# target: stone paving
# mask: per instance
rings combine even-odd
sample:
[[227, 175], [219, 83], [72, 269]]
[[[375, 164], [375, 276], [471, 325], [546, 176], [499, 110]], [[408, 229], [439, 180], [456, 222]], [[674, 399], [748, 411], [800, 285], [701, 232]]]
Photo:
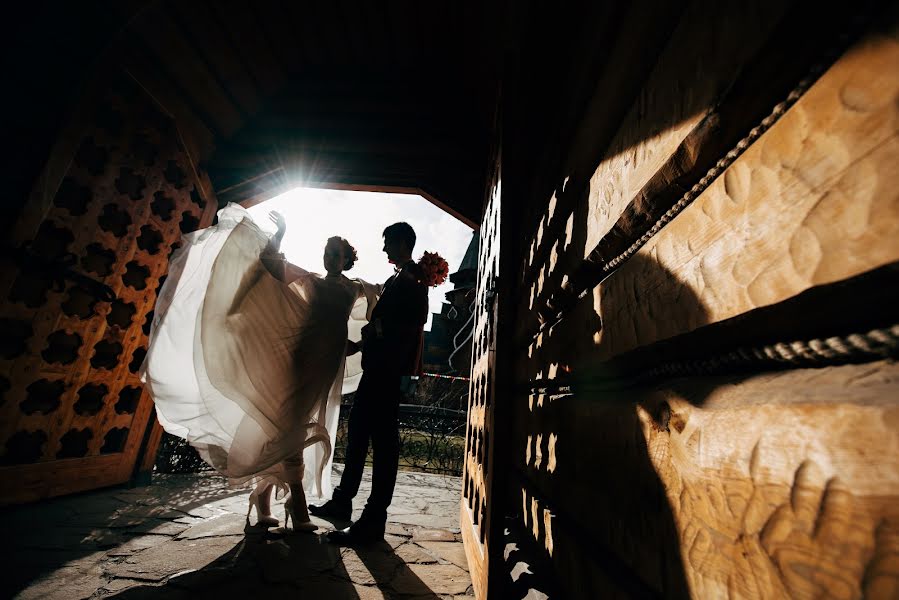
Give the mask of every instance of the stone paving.
[[[384, 543], [358, 549], [340, 548], [326, 542], [321, 534], [336, 527], [330, 522], [314, 518], [320, 528], [317, 534], [284, 532], [245, 526], [248, 490], [229, 488], [223, 478], [208, 474], [155, 476], [151, 486], [130, 489], [116, 488], [4, 509], [0, 522], [7, 539], [0, 596], [27, 599], [89, 599], [112, 597], [130, 600], [158, 599], [275, 597], [278, 592], [294, 598], [356, 599], [395, 598], [474, 598], [458, 526], [459, 478], [403, 472], [399, 476]], [[367, 498], [371, 474], [367, 469], [359, 499]], [[283, 523], [283, 500], [274, 502], [273, 512]], [[358, 517], [363, 501], [358, 499], [354, 518]], [[342, 465], [335, 465], [336, 482]]]

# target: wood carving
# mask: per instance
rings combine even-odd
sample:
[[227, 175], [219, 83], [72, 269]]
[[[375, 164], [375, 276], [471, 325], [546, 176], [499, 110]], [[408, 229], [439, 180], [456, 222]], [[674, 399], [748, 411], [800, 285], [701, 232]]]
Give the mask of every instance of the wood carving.
[[899, 366], [889, 362], [740, 377], [699, 377], [674, 380], [658, 387], [534, 397], [517, 417], [516, 462], [527, 483], [516, 491], [525, 528], [544, 549], [569, 597], [630, 596], [760, 598], [893, 598], [899, 589], [899, 569], [894, 559], [899, 551], [899, 403]]
[[[899, 551], [899, 442], [897, 434], [899, 371], [895, 365], [882, 363], [860, 367], [844, 367], [755, 377], [735, 385], [718, 387], [697, 408], [695, 395], [703, 384], [685, 380], [658, 391], [637, 408], [650, 458], [664, 486], [677, 523], [685, 567], [694, 597], [890, 598], [899, 593], [899, 567], [894, 559]], [[657, 420], [662, 406], [671, 416], [666, 426]]]
[[[790, 3], [765, 1], [743, 3], [727, 18], [708, 28], [706, 19], [717, 12], [711, 2], [692, 2], [645, 84], [640, 97], [624, 120], [606, 155], [591, 177], [585, 257], [611, 229], [630, 202], [650, 179], [675, 152], [686, 137], [709, 112], [722, 92], [730, 85], [742, 67], [761, 46]], [[671, 125], [653, 132], [650, 124], [668, 121]], [[699, 36], [696, 29], [703, 26], [703, 35]], [[673, 108], [672, 98], [677, 99]], [[683, 93], [689, 86], [689, 94]]]
[[5, 267], [0, 275], [0, 318], [15, 334], [0, 359], [0, 376], [8, 384], [0, 411], [0, 478], [18, 483], [4, 487], [0, 503], [25, 501], [128, 481], [133, 474], [153, 407], [136, 376], [143, 358], [157, 290], [165, 276], [170, 253], [177, 247], [182, 233], [196, 229], [216, 208], [181, 143], [173, 122], [129, 79], [119, 72], [95, 101], [89, 122], [81, 123], [81, 138], [49, 206], [40, 193], [33, 196], [12, 233], [17, 255], [36, 258]]
[[488, 575], [491, 568], [491, 558], [496, 555], [500, 542], [492, 540], [491, 523], [494, 517], [490, 502], [493, 485], [493, 451], [491, 440], [494, 429], [494, 417], [496, 319], [495, 301], [500, 265], [500, 232], [501, 198], [500, 183], [496, 180], [480, 228], [478, 268], [479, 272], [475, 301], [471, 376], [466, 433], [466, 448], [464, 464], [462, 497], [460, 507], [460, 522], [468, 563], [476, 596], [483, 598], [489, 591]]
[[[749, 310], [783, 301], [813, 286], [838, 281], [899, 259], [899, 194], [893, 184], [899, 177], [899, 142], [896, 125], [899, 114], [899, 41], [877, 36], [848, 54], [823, 76], [788, 113], [685, 210], [636, 254], [642, 259], [630, 261], [593, 292], [593, 307], [604, 323], [589, 360], [602, 359], [744, 313]], [[563, 322], [557, 335], [570, 335]], [[691, 296], [692, 308], [679, 295]]]

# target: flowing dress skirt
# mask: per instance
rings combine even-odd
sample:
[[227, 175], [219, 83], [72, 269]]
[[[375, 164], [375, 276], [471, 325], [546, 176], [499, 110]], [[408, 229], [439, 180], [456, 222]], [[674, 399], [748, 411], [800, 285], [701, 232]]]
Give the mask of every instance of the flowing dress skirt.
[[346, 335], [355, 338], [374, 301], [374, 286], [366, 286], [361, 295], [362, 284], [342, 277], [339, 285], [312, 275], [287, 284], [270, 275], [259, 259], [269, 240], [243, 208], [232, 204], [221, 210], [216, 226], [184, 236], [183, 245], [170, 260], [169, 273], [157, 301], [147, 355], [140, 374], [156, 405], [158, 419], [165, 430], [189, 441], [209, 464], [237, 484], [253, 478], [268, 478], [279, 483], [296, 482], [300, 475], [282, 463], [304, 453], [302, 480], [307, 493], [321, 497], [331, 495], [330, 470], [342, 393], [354, 392], [361, 370], [356, 356], [344, 361]]

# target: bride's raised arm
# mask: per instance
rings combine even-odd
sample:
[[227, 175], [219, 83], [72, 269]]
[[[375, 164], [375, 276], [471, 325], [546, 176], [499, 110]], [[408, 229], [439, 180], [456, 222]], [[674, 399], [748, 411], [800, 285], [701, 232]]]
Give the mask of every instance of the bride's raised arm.
[[312, 275], [308, 271], [287, 261], [280, 251], [280, 244], [286, 231], [286, 221], [280, 213], [273, 211], [268, 216], [278, 227], [277, 231], [272, 237], [260, 256], [260, 260], [271, 275], [284, 283], [289, 284], [297, 280]]

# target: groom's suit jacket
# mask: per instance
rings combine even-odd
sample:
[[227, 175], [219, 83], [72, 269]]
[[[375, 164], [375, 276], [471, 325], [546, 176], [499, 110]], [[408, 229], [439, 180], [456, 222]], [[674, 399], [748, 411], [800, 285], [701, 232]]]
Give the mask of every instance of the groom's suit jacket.
[[391, 375], [419, 375], [421, 371], [423, 340], [423, 327], [427, 319], [428, 307], [428, 295], [422, 269], [411, 260], [385, 283], [380, 297], [372, 312], [370, 321], [366, 328], [362, 353], [362, 369], [367, 372], [372, 370]]

